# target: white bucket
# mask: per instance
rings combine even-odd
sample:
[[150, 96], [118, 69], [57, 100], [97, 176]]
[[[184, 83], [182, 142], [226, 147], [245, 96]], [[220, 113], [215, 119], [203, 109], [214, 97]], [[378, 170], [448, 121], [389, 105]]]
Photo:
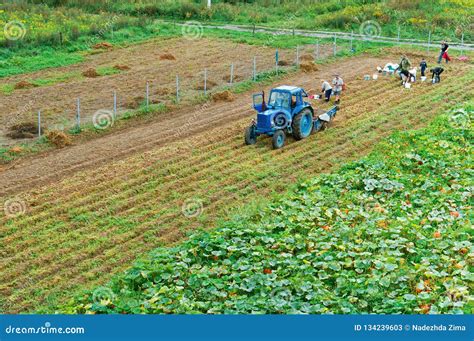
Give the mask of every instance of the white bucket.
[[411, 84], [409, 83], [405, 83], [405, 88], [409, 89], [410, 87], [411, 89]]
[[373, 74], [373, 77], [372, 75], [373, 80], [377, 80], [378, 79], [378, 75], [377, 74]]
[[426, 80], [427, 77], [426, 76], [421, 76], [421, 82], [427, 81]]

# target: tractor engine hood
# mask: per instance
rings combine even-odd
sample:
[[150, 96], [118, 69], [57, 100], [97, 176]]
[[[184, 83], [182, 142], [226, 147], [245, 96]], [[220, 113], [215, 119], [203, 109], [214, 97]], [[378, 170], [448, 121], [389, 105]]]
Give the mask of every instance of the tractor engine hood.
[[263, 112], [257, 114], [257, 128], [262, 130], [266, 130], [274, 128], [285, 128], [291, 121], [291, 116], [285, 110], [279, 109], [269, 109]]

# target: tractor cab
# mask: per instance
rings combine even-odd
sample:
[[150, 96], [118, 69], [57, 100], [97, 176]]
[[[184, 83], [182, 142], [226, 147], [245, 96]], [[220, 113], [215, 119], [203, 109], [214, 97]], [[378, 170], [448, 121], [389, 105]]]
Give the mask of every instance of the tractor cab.
[[310, 106], [310, 104], [303, 101], [303, 97], [307, 96], [306, 92], [301, 88], [292, 86], [280, 86], [271, 90], [267, 103], [265, 100], [265, 94], [264, 92], [253, 95], [253, 106], [257, 113], [256, 127], [258, 132], [271, 135], [275, 130], [288, 129], [291, 133], [291, 124], [294, 119], [294, 116], [299, 113], [303, 109]]
[[303, 101], [303, 97], [309, 97], [306, 93], [302, 88], [291, 86], [281, 86], [271, 90], [269, 98], [267, 104], [265, 101], [265, 96], [264, 92], [257, 94], [253, 94], [253, 100], [254, 108], [258, 113], [262, 113], [269, 109], [272, 110], [285, 110], [293, 114], [297, 108], [309, 104]]

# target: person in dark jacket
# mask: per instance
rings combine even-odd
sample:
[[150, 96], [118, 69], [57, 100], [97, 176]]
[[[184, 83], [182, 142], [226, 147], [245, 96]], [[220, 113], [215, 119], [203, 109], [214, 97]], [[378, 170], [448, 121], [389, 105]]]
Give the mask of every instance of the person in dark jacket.
[[440, 74], [445, 70], [441, 67], [437, 67], [430, 69], [430, 71], [432, 75], [432, 83], [439, 83], [440, 81]]
[[446, 64], [450, 58], [449, 57], [447, 53], [448, 49], [449, 49], [449, 45], [444, 41], [443, 42], [442, 40], [440, 53], [438, 59], [438, 64], [440, 64], [443, 58], [446, 58]]
[[406, 83], [410, 83], [410, 74], [408, 70], [402, 70], [400, 72], [401, 84], [403, 87]]
[[425, 59], [423, 58], [421, 61], [420, 66], [421, 72], [421, 76], [425, 77], [425, 71], [427, 68], [427, 63]]

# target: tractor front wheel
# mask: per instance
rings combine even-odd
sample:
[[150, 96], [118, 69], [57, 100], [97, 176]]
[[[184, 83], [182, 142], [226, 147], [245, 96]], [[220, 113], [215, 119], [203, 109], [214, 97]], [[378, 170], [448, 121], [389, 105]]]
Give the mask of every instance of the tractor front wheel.
[[306, 108], [296, 115], [293, 121], [292, 127], [293, 129], [293, 135], [296, 140], [300, 140], [307, 137], [311, 134], [313, 127], [313, 115], [310, 109]]
[[283, 130], [279, 130], [275, 132], [272, 138], [272, 141], [273, 149], [279, 149], [283, 147], [285, 142], [285, 138], [286, 138], [285, 134]]
[[245, 144], [247, 145], [251, 145], [255, 144], [257, 140], [257, 136], [255, 131], [255, 127], [256, 126], [252, 125], [248, 127], [247, 127], [245, 131]]

